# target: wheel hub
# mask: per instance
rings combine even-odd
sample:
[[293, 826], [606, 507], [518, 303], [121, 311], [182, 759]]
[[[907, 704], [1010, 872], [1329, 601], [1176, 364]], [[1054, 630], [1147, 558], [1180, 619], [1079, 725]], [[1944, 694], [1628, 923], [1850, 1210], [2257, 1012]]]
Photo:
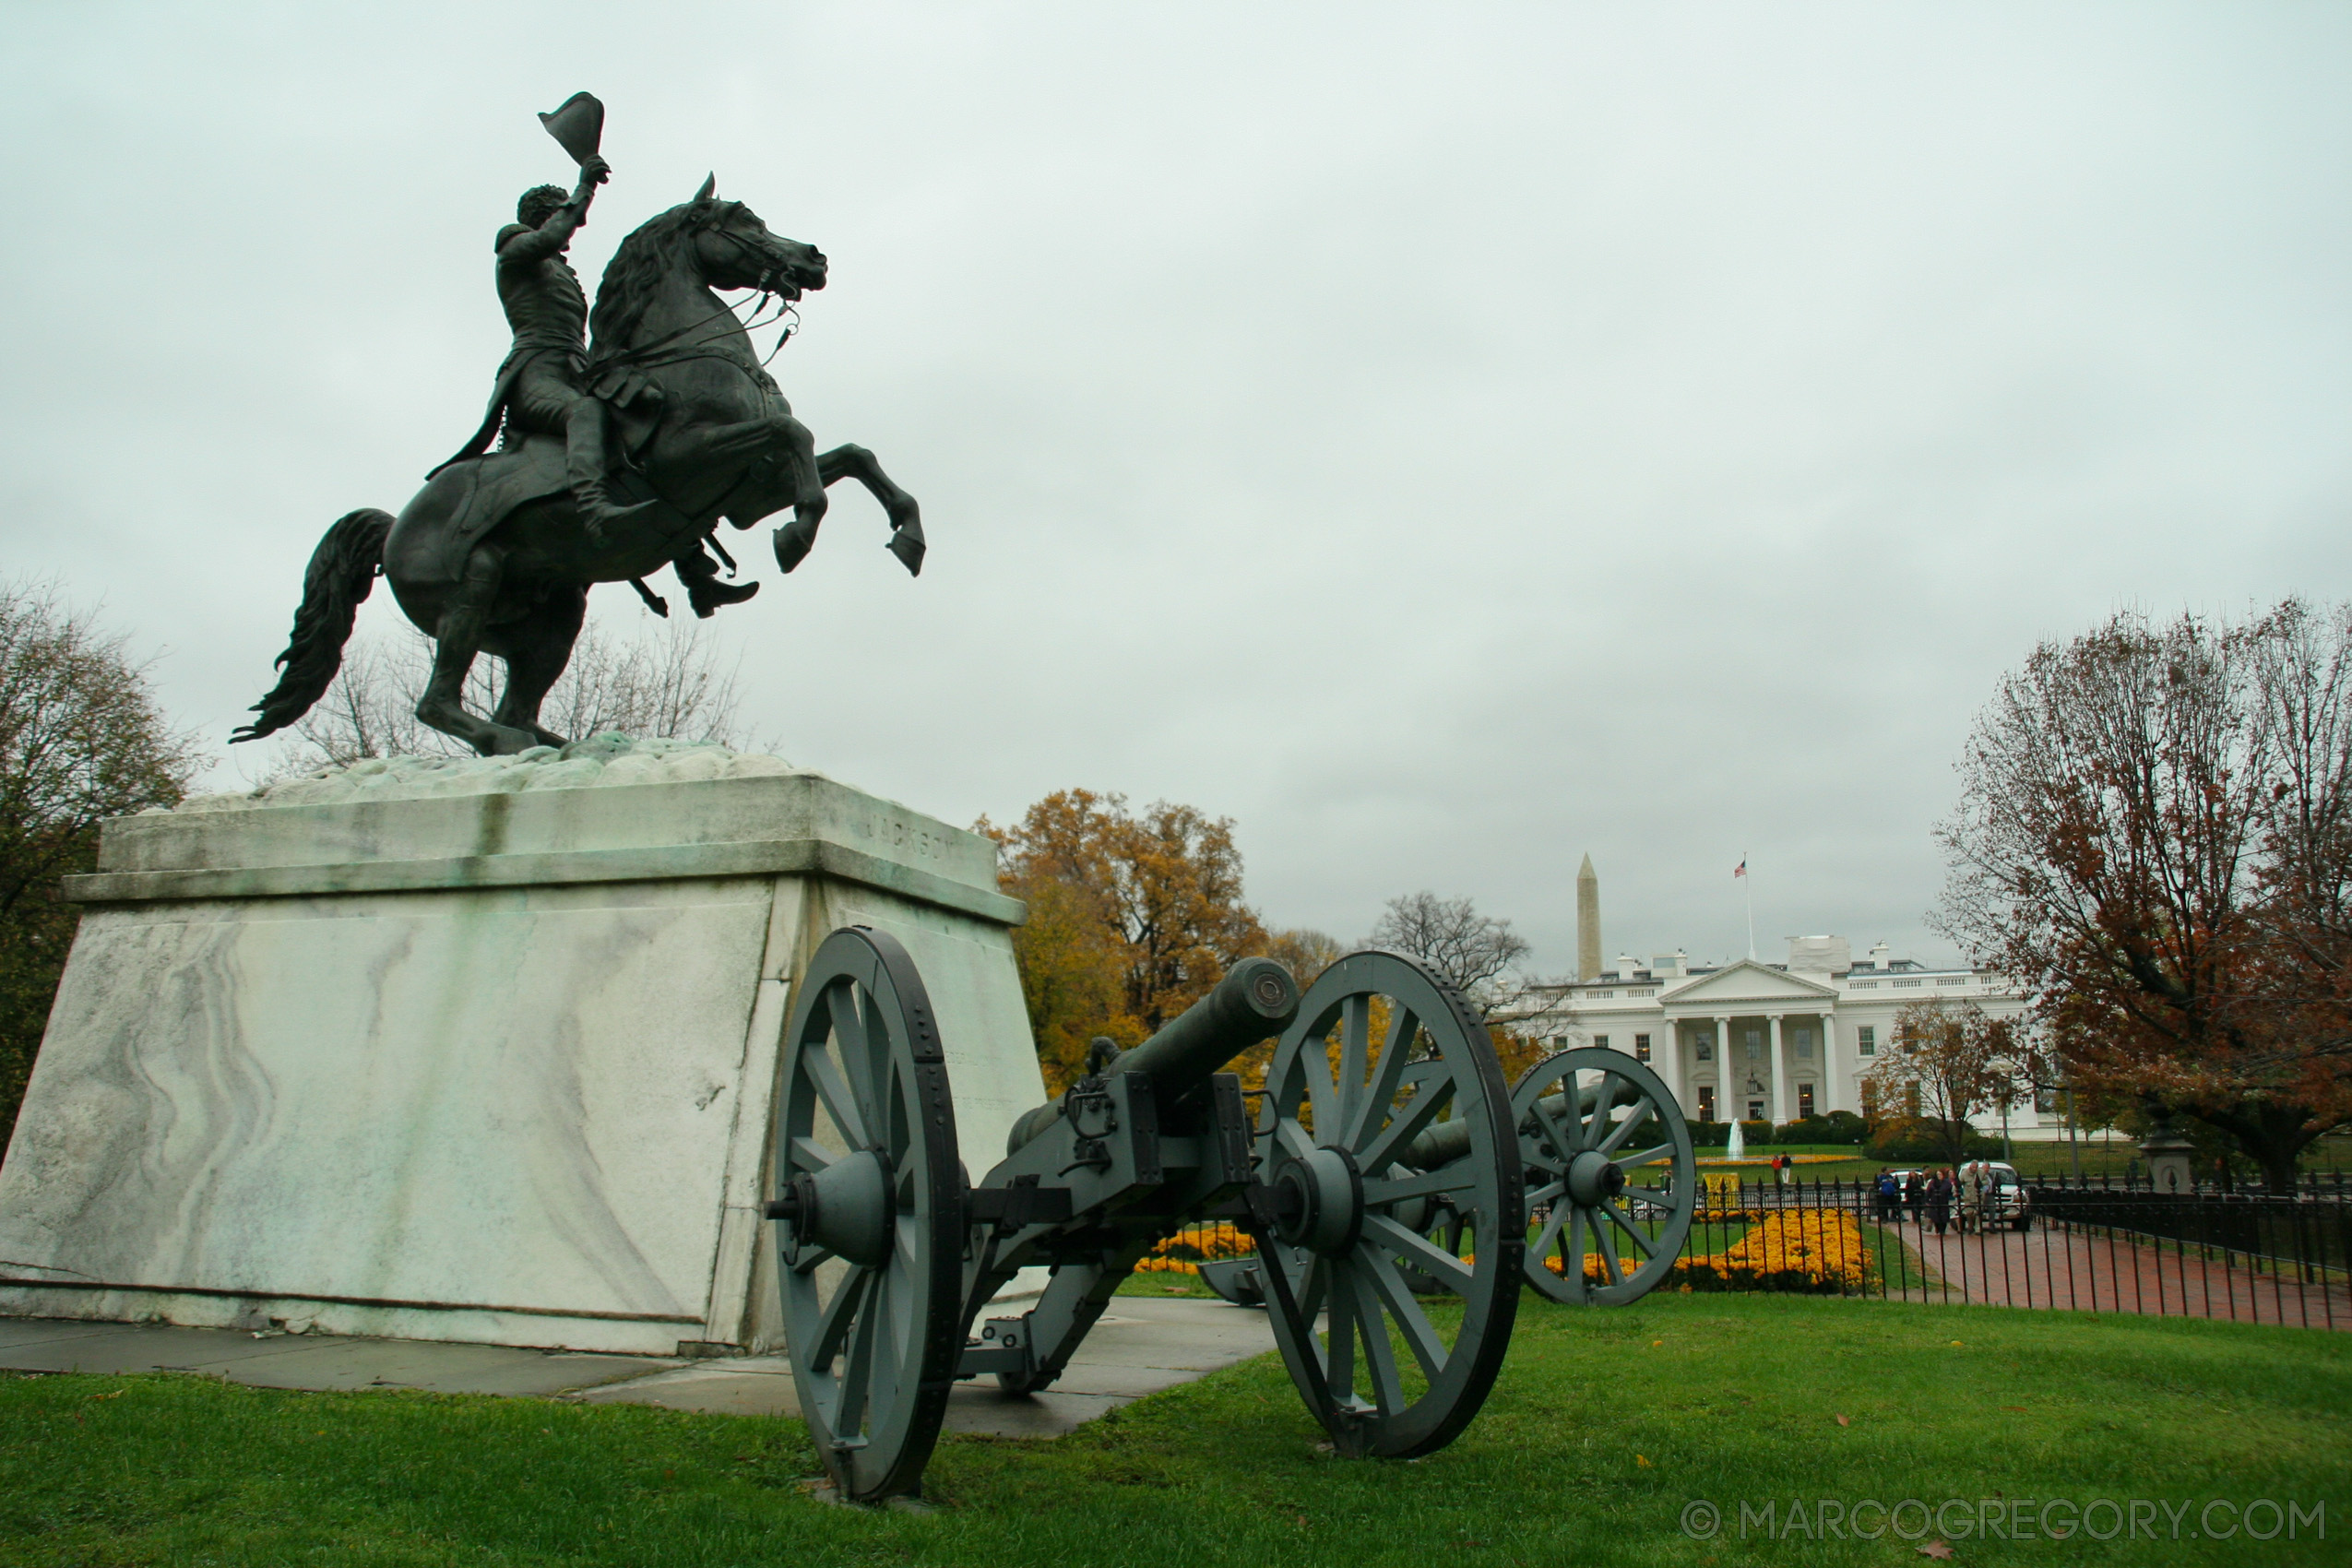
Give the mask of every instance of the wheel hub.
[[889, 1258], [892, 1235], [891, 1174], [884, 1158], [871, 1150], [851, 1153], [818, 1172], [796, 1176], [772, 1208], [777, 1217], [791, 1224], [798, 1237], [861, 1266], [875, 1267]]
[[1623, 1170], [1606, 1156], [1593, 1150], [1578, 1154], [1569, 1167], [1566, 1181], [1568, 1194], [1579, 1206], [1591, 1207], [1618, 1196], [1627, 1184]]
[[1304, 1247], [1321, 1255], [1336, 1255], [1353, 1248], [1360, 1234], [1362, 1222], [1362, 1182], [1351, 1156], [1343, 1149], [1319, 1147], [1284, 1166], [1276, 1180], [1277, 1234], [1286, 1244]]

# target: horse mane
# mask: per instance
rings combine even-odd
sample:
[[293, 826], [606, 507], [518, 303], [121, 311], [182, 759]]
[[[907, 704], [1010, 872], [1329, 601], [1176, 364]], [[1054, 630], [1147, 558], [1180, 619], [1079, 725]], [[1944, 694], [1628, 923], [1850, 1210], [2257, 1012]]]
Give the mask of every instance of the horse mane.
[[590, 317], [592, 334], [598, 349], [616, 351], [629, 348], [661, 277], [669, 270], [668, 249], [680, 235], [705, 227], [727, 203], [707, 197], [675, 207], [647, 220], [624, 239], [603, 272]]

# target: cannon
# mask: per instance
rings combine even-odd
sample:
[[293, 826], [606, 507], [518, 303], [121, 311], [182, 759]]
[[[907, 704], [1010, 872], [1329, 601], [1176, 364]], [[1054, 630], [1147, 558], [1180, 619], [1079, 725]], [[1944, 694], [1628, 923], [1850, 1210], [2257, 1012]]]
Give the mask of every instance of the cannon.
[[[1581, 1048], [1557, 1053], [1529, 1068], [1511, 1089], [1526, 1205], [1537, 1222], [1523, 1261], [1527, 1282], [1542, 1295], [1571, 1305], [1623, 1305], [1638, 1300], [1666, 1277], [1689, 1234], [1699, 1188], [1693, 1146], [1677, 1100], [1649, 1066], [1607, 1048]], [[1266, 1280], [1258, 1257], [1245, 1257], [1202, 1264], [1203, 1283], [1236, 1305], [1265, 1306]], [[1439, 1170], [1469, 1154], [1461, 1128], [1449, 1122], [1420, 1134], [1404, 1149], [1400, 1162], [1416, 1170]], [[1442, 1252], [1460, 1253], [1468, 1225], [1440, 1197], [1420, 1218], [1424, 1233]], [[1633, 1188], [1627, 1172], [1663, 1164], [1655, 1186]], [[1445, 1284], [1439, 1277], [1408, 1275], [1418, 1292], [1429, 1294]], [[1597, 1259], [1601, 1278], [1587, 1278], [1586, 1258]]]
[[[1576, 1213], [1614, 1225], [1598, 1172], [1644, 1122], [1610, 1119], [1624, 1094], [1689, 1142], [1664, 1087], [1617, 1055], [1600, 1089], [1603, 1109], [1570, 1123], [1553, 1109], [1516, 1110], [1483, 1022], [1459, 992], [1411, 958], [1375, 950], [1340, 958], [1302, 996], [1289, 971], [1267, 958], [1243, 959], [1203, 999], [1132, 1051], [1096, 1053], [1063, 1095], [1016, 1121], [1004, 1158], [974, 1185], [964, 1169], [940, 1030], [913, 959], [888, 932], [855, 925], [831, 932], [812, 958], [788, 1022], [766, 1216], [774, 1221], [787, 1343], [803, 1420], [840, 1496], [861, 1503], [917, 1491], [956, 1382], [988, 1375], [1016, 1395], [1050, 1387], [1138, 1259], [1184, 1226], [1225, 1218], [1250, 1234], [1277, 1344], [1303, 1398], [1342, 1455], [1410, 1457], [1436, 1451], [1467, 1427], [1493, 1385], [1506, 1350], [1529, 1254], [1524, 1178], [1531, 1169], [1559, 1185], [1541, 1238], [1559, 1244]], [[1279, 1036], [1254, 1114], [1228, 1063], [1261, 1040]], [[981, 1320], [991, 1302], [1027, 1267], [1049, 1271], [1033, 1303]], [[1439, 1291], [1455, 1298], [1442, 1311], [1422, 1304]]]

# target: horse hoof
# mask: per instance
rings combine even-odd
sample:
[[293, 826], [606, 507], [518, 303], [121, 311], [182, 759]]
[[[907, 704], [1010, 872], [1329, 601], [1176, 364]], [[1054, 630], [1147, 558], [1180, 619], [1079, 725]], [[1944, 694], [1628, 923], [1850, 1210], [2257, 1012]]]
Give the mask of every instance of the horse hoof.
[[773, 537], [774, 552], [780, 570], [789, 574], [806, 558], [814, 545], [816, 534], [816, 525], [796, 519], [777, 529]]
[[921, 536], [902, 529], [894, 533], [886, 547], [901, 563], [911, 576], [919, 576], [927, 547]]

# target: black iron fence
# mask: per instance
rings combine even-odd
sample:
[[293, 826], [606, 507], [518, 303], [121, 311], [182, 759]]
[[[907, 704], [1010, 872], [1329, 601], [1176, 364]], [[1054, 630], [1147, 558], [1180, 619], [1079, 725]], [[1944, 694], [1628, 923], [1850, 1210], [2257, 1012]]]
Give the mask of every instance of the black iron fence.
[[[2352, 1329], [2352, 1195], [2309, 1188], [2294, 1196], [2214, 1193], [2158, 1194], [2141, 1182], [2050, 1179], [1968, 1196], [1886, 1198], [1871, 1182], [1754, 1181], [1702, 1172], [1706, 1190], [1686, 1246], [1693, 1289], [1788, 1289], [1918, 1301], [2175, 1315]], [[1791, 1214], [1818, 1217], [1806, 1226], [1791, 1226]], [[1818, 1257], [1790, 1256], [1793, 1247], [1805, 1247]]]
[[[1870, 1181], [1777, 1181], [1702, 1170], [1703, 1190], [1688, 1238], [1658, 1289], [1788, 1292], [2111, 1313], [2177, 1315], [2352, 1330], [2352, 1194], [2310, 1187], [2295, 1195], [2154, 1193], [2144, 1182], [2049, 1179], [1994, 1191], [1979, 1200], [1886, 1199]], [[1229, 1228], [1205, 1228], [1174, 1236], [1146, 1266], [1186, 1271], [1200, 1258], [1233, 1255], [1250, 1243]], [[1625, 1194], [1635, 1217], [1666, 1205], [1671, 1194], [1636, 1183]], [[1600, 1278], [1598, 1255], [1583, 1260], [1588, 1277]]]

